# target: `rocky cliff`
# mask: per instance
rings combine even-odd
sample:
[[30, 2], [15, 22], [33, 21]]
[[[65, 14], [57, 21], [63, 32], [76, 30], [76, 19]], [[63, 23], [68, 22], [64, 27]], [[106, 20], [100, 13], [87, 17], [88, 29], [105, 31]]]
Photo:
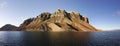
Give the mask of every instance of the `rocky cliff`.
[[4, 25], [4, 26], [0, 28], [0, 31], [16, 31], [17, 29], [17, 27], [13, 25], [9, 24], [8, 24]]
[[50, 13], [46, 12], [42, 13], [36, 17], [34, 18], [30, 18], [26, 20], [19, 26], [18, 30], [29, 31], [41, 31], [46, 32], [44, 31], [51, 32], [51, 31], [54, 32], [69, 31], [77, 31], [84, 32], [97, 31], [97, 29], [90, 25], [89, 22], [88, 18], [84, 16], [83, 17], [80, 13], [76, 12], [67, 12], [64, 10], [59, 9], [53, 13]]

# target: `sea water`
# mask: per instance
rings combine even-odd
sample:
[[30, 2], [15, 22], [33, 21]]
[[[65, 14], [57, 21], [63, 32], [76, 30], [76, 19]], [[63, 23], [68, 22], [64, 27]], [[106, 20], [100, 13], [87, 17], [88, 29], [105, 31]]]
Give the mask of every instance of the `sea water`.
[[17, 31], [0, 31], [0, 46], [120, 46], [120, 31], [114, 31], [98, 32], [33, 32]]

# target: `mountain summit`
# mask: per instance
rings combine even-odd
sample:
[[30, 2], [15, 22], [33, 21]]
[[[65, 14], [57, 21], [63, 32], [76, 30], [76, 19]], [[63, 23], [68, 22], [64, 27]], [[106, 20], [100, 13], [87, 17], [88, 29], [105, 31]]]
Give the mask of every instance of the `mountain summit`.
[[75, 31], [85, 32], [98, 31], [98, 30], [89, 24], [89, 21], [87, 17], [83, 16], [78, 12], [67, 12], [64, 10], [59, 9], [53, 13], [50, 13], [46, 12], [42, 13], [36, 17], [34, 18], [30, 18], [24, 21], [18, 28], [18, 30], [29, 31], [40, 31], [47, 32], [45, 31], [50, 32], [54, 32], [69, 31], [73, 31], [77, 32]]
[[15, 26], [10, 24], [8, 24], [4, 25], [4, 26], [0, 28], [0, 31], [16, 31], [18, 27]]

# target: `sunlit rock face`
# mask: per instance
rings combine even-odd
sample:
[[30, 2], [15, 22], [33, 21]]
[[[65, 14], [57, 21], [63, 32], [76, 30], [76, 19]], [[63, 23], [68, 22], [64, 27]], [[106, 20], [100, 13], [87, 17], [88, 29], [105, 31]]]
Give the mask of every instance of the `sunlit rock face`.
[[46, 12], [42, 13], [36, 17], [34, 18], [30, 18], [26, 20], [19, 26], [18, 30], [29, 31], [36, 31], [51, 32], [65, 32], [72, 31], [76, 32], [80, 31], [81, 32], [85, 32], [98, 31], [98, 30], [89, 24], [89, 21], [87, 17], [83, 16], [78, 12], [67, 12], [64, 10], [59, 9], [53, 13], [50, 13]]

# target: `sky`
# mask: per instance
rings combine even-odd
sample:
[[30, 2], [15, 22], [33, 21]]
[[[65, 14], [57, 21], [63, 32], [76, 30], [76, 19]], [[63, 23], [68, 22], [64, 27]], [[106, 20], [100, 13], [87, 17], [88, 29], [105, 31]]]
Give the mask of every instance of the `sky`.
[[28, 18], [35, 17], [41, 13], [44, 12], [48, 12], [52, 13], [56, 11], [58, 9], [63, 9], [67, 11], [67, 12], [71, 11], [75, 11], [80, 13], [81, 15], [86, 16], [89, 18], [90, 24], [98, 29], [107, 30], [109, 30], [120, 29], [120, 0], [0, 0], [0, 27], [1, 27], [6, 24], [10, 24], [18, 26], [22, 23], [23, 23], [24, 20]]

